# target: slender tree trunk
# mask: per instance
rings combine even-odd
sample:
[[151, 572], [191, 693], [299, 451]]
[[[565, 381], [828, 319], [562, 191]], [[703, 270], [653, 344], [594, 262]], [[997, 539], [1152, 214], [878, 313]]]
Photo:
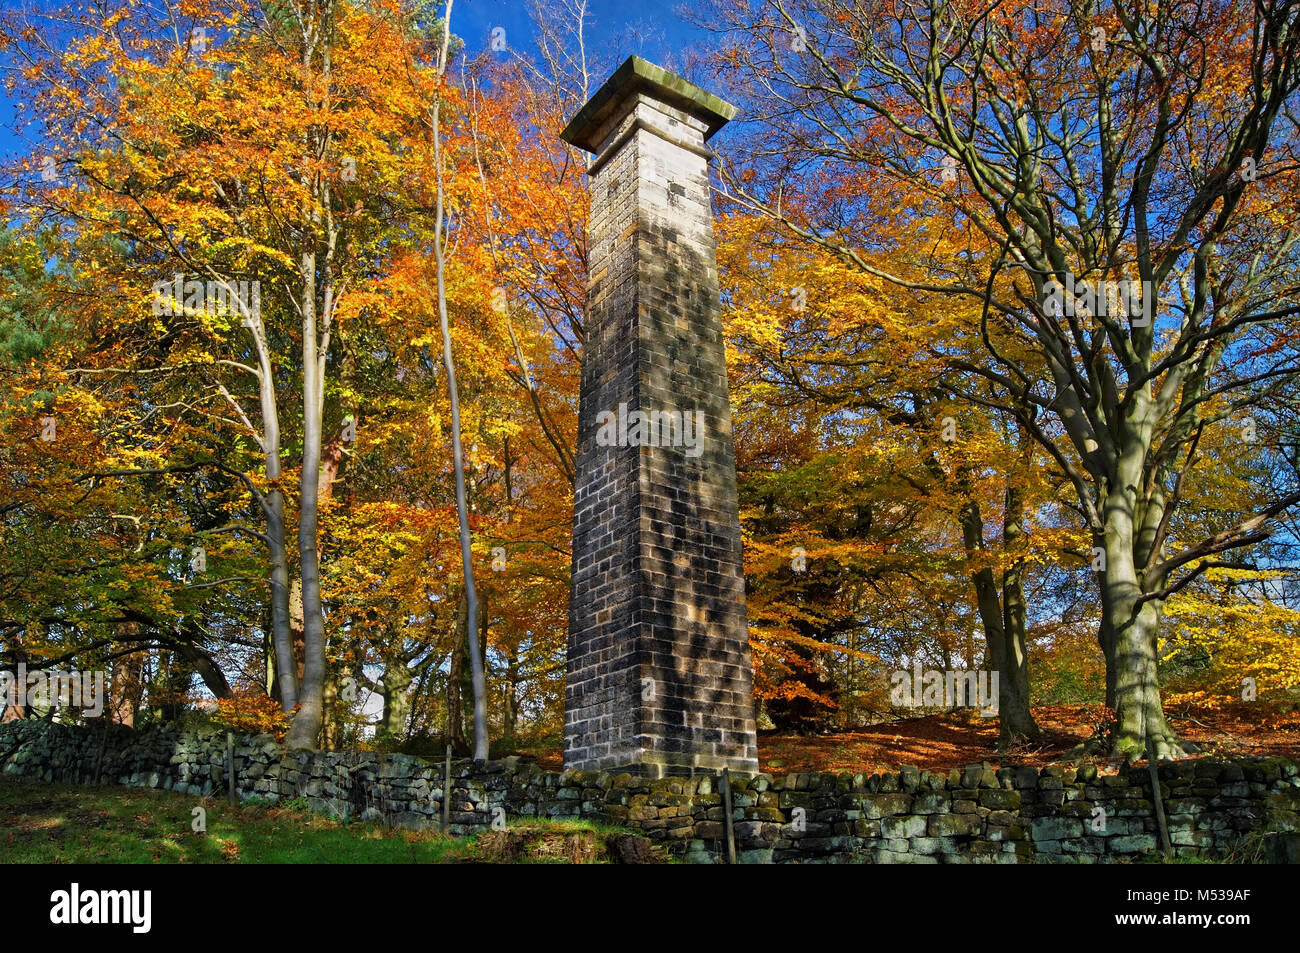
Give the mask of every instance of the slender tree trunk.
[[325, 750], [336, 750], [341, 734], [339, 710], [345, 703], [341, 702], [338, 691], [339, 675], [338, 665], [327, 658], [326, 665], [326, 676], [323, 683], [322, 704], [323, 711], [322, 726], [323, 746]]
[[[270, 552], [270, 579], [272, 602], [272, 642], [274, 650], [275, 670], [282, 709], [286, 712], [292, 711], [298, 703], [298, 686], [297, 669], [292, 644], [290, 617], [288, 556], [285, 535], [283, 494], [277, 489], [268, 494], [268, 536]], [[273, 479], [280, 478], [278, 471]]]
[[[517, 707], [519, 676], [519, 648], [517, 642], [510, 640], [503, 648], [506, 658], [505, 686], [503, 692], [503, 734], [513, 737], [517, 729], [518, 712]], [[513, 518], [513, 463], [509, 438], [503, 440], [503, 470], [506, 510], [504, 523], [509, 526]], [[488, 640], [484, 632], [484, 644]]]
[[[490, 593], [486, 591], [478, 599], [478, 617], [477, 636], [475, 648], [478, 654], [478, 667], [486, 679], [487, 665], [487, 647], [489, 639], [489, 607]], [[486, 702], [486, 687], [483, 694]], [[483, 710], [486, 712], [486, 703]], [[484, 732], [484, 738], [488, 734]]]
[[287, 741], [289, 747], [314, 748], [323, 725], [326, 652], [322, 606], [318, 518], [321, 471], [325, 361], [329, 350], [330, 328], [336, 306], [335, 252], [339, 232], [332, 215], [332, 195], [328, 177], [315, 168], [321, 156], [332, 156], [332, 132], [327, 118], [331, 115], [332, 47], [334, 40], [333, 3], [327, 0], [318, 5], [319, 22], [304, 38], [302, 64], [305, 83], [303, 92], [323, 118], [304, 136], [303, 171], [312, 183], [312, 200], [305, 210], [306, 224], [299, 264], [300, 298], [298, 308], [302, 320], [303, 414], [303, 447], [300, 492], [298, 545], [302, 593], [304, 653], [299, 711], [290, 726]]
[[[435, 99], [431, 113], [431, 135], [434, 147], [437, 188], [434, 245], [437, 291], [437, 303], [443, 348], [443, 360], [448, 382], [457, 504], [468, 620], [478, 620], [478, 600], [474, 582], [471, 527], [469, 522], [459, 403], [446, 299], [444, 230], [445, 222], [445, 204], [440, 123], [441, 93]], [[466, 628], [474, 696], [475, 760], [486, 760], [488, 756], [488, 740], [484, 667], [480, 656], [477, 624], [468, 624]], [[447, 0], [444, 16], [444, 31], [438, 64], [439, 77], [444, 79], [449, 49], [452, 0]]]
[[506, 657], [506, 683], [503, 695], [503, 716], [504, 722], [503, 731], [505, 735], [513, 737], [517, 731], [518, 713], [518, 689], [520, 680], [519, 657], [518, 646], [512, 644], [505, 647]]
[[[0, 706], [3, 706], [3, 712], [0, 716], [0, 724], [26, 719], [26, 706], [20, 703], [16, 690], [14, 696], [15, 704], [11, 705], [7, 704], [8, 692], [0, 692]], [[30, 658], [23, 647], [25, 630], [20, 630], [20, 633], [14, 636], [8, 645], [14, 665], [30, 662]], [[43, 641], [45, 627], [38, 622], [33, 624], [35, 640], [38, 644]]]
[[293, 660], [289, 602], [289, 566], [284, 513], [284, 495], [278, 484], [282, 476], [280, 428], [272, 365], [261, 316], [250, 311], [245, 316], [245, 322], [252, 335], [259, 362], [259, 403], [262, 420], [262, 446], [267, 480], [271, 485], [266, 497], [266, 513], [271, 599], [272, 641], [281, 704], [284, 711], [292, 711], [298, 703], [298, 681]]
[[299, 712], [290, 726], [287, 743], [290, 748], [314, 748], [322, 725], [325, 670], [325, 652], [317, 541], [318, 521], [318, 497], [321, 465], [322, 393], [316, 307], [316, 254], [309, 251], [302, 254], [300, 274], [302, 284], [301, 307], [303, 322], [303, 444], [298, 537], [303, 609], [304, 660]]
[[1105, 597], [1105, 571], [1097, 573], [1099, 591], [1101, 595], [1101, 617], [1098, 629], [1098, 641], [1103, 654], [1105, 670], [1105, 705], [1114, 712], [1117, 706], [1117, 685], [1118, 661], [1114, 625], [1111, 618], [1111, 608]]
[[157, 675], [150, 690], [149, 707], [155, 709], [163, 722], [173, 722], [179, 718], [189, 699], [188, 694], [197, 670], [195, 656], [179, 646], [170, 650], [165, 650], [159, 653], [161, 671]]
[[289, 605], [291, 648], [291, 655], [296, 682], [301, 688], [303, 677], [305, 650], [305, 632], [301, 573], [293, 577], [289, 592]]
[[[341, 743], [342, 731], [342, 713], [350, 703], [345, 699], [341, 699], [338, 690], [341, 673], [337, 665], [327, 664], [327, 676], [324, 683], [323, 712], [324, 747], [328, 750], [336, 750]], [[334, 486], [338, 478], [344, 457], [342, 432], [323, 447], [318, 494], [319, 505], [323, 507], [332, 499]], [[322, 542], [318, 532], [316, 550], [318, 566], [322, 558]], [[341, 375], [345, 383], [351, 383], [351, 375], [346, 373]]]
[[447, 729], [447, 743], [460, 755], [468, 754], [471, 749], [467, 741], [464, 722], [464, 697], [467, 688], [472, 691], [472, 685], [465, 685], [466, 644], [467, 600], [463, 590], [458, 601], [451, 649], [446, 691]]

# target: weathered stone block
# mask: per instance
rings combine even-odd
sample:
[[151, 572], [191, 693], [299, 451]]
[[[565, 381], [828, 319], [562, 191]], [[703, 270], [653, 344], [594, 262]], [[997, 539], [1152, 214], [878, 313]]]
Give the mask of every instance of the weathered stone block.
[[932, 837], [971, 835], [980, 832], [983, 826], [981, 819], [973, 814], [932, 815], [928, 820], [927, 833]]
[[918, 794], [914, 799], [913, 810], [919, 814], [930, 814], [949, 813], [951, 802], [946, 793], [931, 792]]
[[1157, 838], [1153, 835], [1128, 835], [1111, 838], [1107, 841], [1107, 847], [1111, 852], [1120, 853], [1133, 853], [1157, 850]]
[[886, 817], [881, 822], [881, 832], [882, 836], [893, 838], [909, 838], [925, 835], [927, 826], [926, 818], [918, 816], [905, 816], [903, 817]]
[[912, 796], [901, 793], [895, 794], [880, 794], [869, 800], [864, 806], [864, 815], [870, 819], [881, 818], [892, 815], [904, 814], [911, 810]]
[[998, 810], [1018, 810], [1021, 805], [1020, 792], [1013, 790], [993, 789], [995, 790], [979, 790], [977, 797], [979, 805], [985, 807]]
[[1031, 833], [1033, 840], [1037, 843], [1057, 841], [1064, 839], [1082, 836], [1083, 832], [1083, 826], [1079, 819], [1047, 816], [1035, 818], [1031, 821]]

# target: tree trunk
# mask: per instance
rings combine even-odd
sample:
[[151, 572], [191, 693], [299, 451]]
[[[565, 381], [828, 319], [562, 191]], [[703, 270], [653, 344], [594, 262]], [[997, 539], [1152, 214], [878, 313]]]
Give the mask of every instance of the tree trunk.
[[1102, 651], [1105, 667], [1105, 705], [1113, 711], [1117, 708], [1117, 679], [1118, 665], [1115, 636], [1115, 628], [1111, 618], [1111, 611], [1105, 596], [1105, 572], [1097, 573], [1099, 591], [1101, 595], [1101, 618], [1098, 630], [1098, 641]]
[[[342, 713], [350, 703], [345, 699], [340, 698], [338, 688], [342, 673], [337, 665], [328, 665], [323, 698], [323, 722], [324, 746], [326, 750], [336, 750], [341, 743], [342, 731]], [[344, 438], [342, 432], [322, 448], [318, 495], [319, 506], [325, 506], [332, 498], [334, 485], [338, 479], [344, 456], [343, 448]], [[322, 557], [322, 542], [318, 534], [317, 538], [316, 553], [319, 566]], [[345, 371], [341, 376], [346, 385], [352, 383], [351, 375]], [[349, 627], [344, 626], [341, 631], [348, 631]], [[351, 360], [345, 360], [345, 369]]]
[[1146, 596], [1146, 590], [1158, 591], [1163, 580], [1142, 578], [1139, 569], [1145, 566], [1152, 542], [1146, 529], [1159, 519], [1164, 496], [1145, 491], [1144, 464], [1148, 454], [1153, 412], [1150, 397], [1138, 394], [1126, 419], [1115, 472], [1106, 484], [1109, 488], [1104, 501], [1103, 631], [1099, 638], [1110, 641], [1113, 655], [1108, 660], [1108, 695], [1113, 690], [1115, 718], [1109, 752], [1131, 763], [1142, 758], [1149, 749], [1157, 760], [1182, 757], [1195, 746], [1185, 745], [1169, 727], [1162, 709], [1157, 670], [1157, 644], [1162, 602]]
[[[1018, 572], [1008, 573], [1012, 578], [1009, 591], [1017, 603], [1004, 608], [994, 573], [990, 567], [983, 567], [970, 575], [976, 594], [976, 602], [986, 640], [986, 660], [989, 667], [999, 672], [999, 749], [1003, 750], [1026, 739], [1037, 737], [1038, 729], [1029, 707], [1028, 667], [1024, 626], [1024, 608]], [[969, 498], [958, 513], [965, 547], [972, 554], [985, 551], [981, 508], [975, 500]], [[1006, 627], [1007, 622], [1018, 623], [1018, 629], [1009, 632]], [[1011, 531], [1019, 532], [1018, 518]]]
[[[468, 619], [476, 622], [466, 626], [473, 690], [474, 718], [474, 760], [486, 760], [488, 756], [488, 738], [484, 666], [479, 650], [478, 625], [479, 612], [473, 572], [471, 527], [469, 522], [459, 400], [448, 315], [445, 279], [445, 199], [440, 120], [441, 92], [435, 98], [431, 113], [430, 129], [434, 149], [437, 191], [436, 196], [434, 250], [437, 291], [436, 295], [443, 349], [443, 362], [447, 375], [451, 422], [457, 505]], [[451, 0], [447, 0], [443, 20], [443, 36], [438, 62], [439, 79], [444, 79], [449, 52]]]
[[292, 711], [298, 703], [298, 682], [292, 648], [292, 638], [290, 629], [288, 557], [285, 536], [283, 494], [275, 489], [268, 497], [268, 517], [267, 524], [270, 555], [270, 580], [272, 603], [272, 640], [275, 656], [275, 669], [278, 680], [282, 708], [286, 712]]
[[270, 486], [265, 498], [266, 532], [269, 557], [269, 581], [271, 593], [271, 642], [274, 650], [276, 683], [284, 712], [292, 712], [298, 701], [298, 680], [292, 660], [292, 640], [290, 629], [288, 552], [285, 533], [284, 496], [278, 484], [282, 476], [280, 429], [273, 367], [260, 310], [257, 314], [245, 303], [244, 325], [249, 329], [258, 358], [259, 403], [262, 427], [261, 442], [266, 476]]
[[338, 689], [340, 673], [338, 664], [327, 660], [326, 675], [323, 686], [323, 721], [322, 726], [323, 746], [325, 750], [336, 750], [340, 743], [341, 731], [340, 709], [345, 708], [348, 703], [340, 699]]
[[[999, 682], [1000, 748], [1028, 740], [1037, 740], [1041, 734], [1031, 711], [1026, 617], [1027, 613], [1023, 585], [1025, 563], [1018, 557], [1003, 574], [1002, 595], [1003, 627], [1003, 654], [998, 663], [1001, 674]], [[1021, 490], [1009, 485], [1006, 492], [1006, 512], [1004, 517], [1003, 542], [1007, 552], [1019, 551], [1023, 540], [1024, 501]]]
[[504, 722], [503, 731], [506, 736], [513, 737], [517, 731], [518, 713], [518, 688], [520, 680], [519, 657], [518, 646], [512, 644], [505, 647], [506, 659], [506, 675], [503, 696], [503, 716]]
[[446, 719], [446, 741], [458, 755], [464, 756], [470, 752], [465, 730], [463, 697], [467, 689], [472, 690], [472, 685], [465, 685], [466, 637], [467, 601], [463, 590], [458, 602], [450, 655], [450, 661], [446, 689]]
[[159, 651], [159, 668], [149, 692], [149, 707], [156, 712], [162, 722], [172, 722], [178, 719], [189, 699], [188, 694], [196, 671], [196, 667], [191, 656], [179, 648]]
[[404, 740], [407, 736], [407, 726], [411, 710], [410, 687], [414, 680], [403, 658], [396, 656], [386, 661], [383, 679], [384, 702], [379, 731], [399, 740]]
[[335, 41], [334, 3], [319, 3], [319, 24], [312, 27], [301, 50], [305, 97], [321, 119], [304, 135], [302, 161], [305, 180], [312, 183], [313, 192], [304, 212], [305, 226], [299, 260], [299, 312], [302, 323], [302, 462], [300, 479], [298, 545], [302, 596], [304, 649], [299, 711], [291, 723], [286, 743], [289, 747], [314, 748], [323, 725], [326, 652], [322, 606], [318, 517], [321, 474], [325, 368], [338, 289], [335, 258], [339, 229], [333, 217], [330, 179], [314, 169], [322, 156], [333, 156], [333, 132], [330, 126], [332, 83], [332, 45]]
[[318, 523], [318, 497], [321, 461], [322, 401], [322, 378], [316, 315], [316, 254], [309, 251], [301, 256], [300, 279], [302, 283], [301, 304], [303, 320], [303, 451], [300, 490], [298, 545], [300, 564], [303, 616], [304, 660], [299, 713], [293, 718], [286, 744], [291, 748], [314, 748], [322, 725], [325, 670], [325, 650], [317, 541]]
[[305, 649], [305, 634], [301, 576], [293, 577], [289, 592], [289, 624], [291, 643], [291, 655], [296, 683], [301, 687], [303, 676]]
[[1111, 505], [1108, 509], [1104, 598], [1116, 623], [1113, 628], [1115, 700], [1114, 708], [1116, 717], [1110, 752], [1132, 763], [1144, 757], [1149, 745], [1158, 760], [1184, 757], [1189, 749], [1168, 725], [1163, 711], [1157, 673], [1156, 652], [1161, 606], [1156, 599], [1141, 600], [1143, 593], [1134, 564], [1130, 521], [1123, 506]]
[[[510, 641], [503, 647], [506, 657], [506, 676], [503, 694], [503, 732], [506, 736], [513, 737], [517, 729], [518, 714], [519, 650], [517, 642]], [[503, 442], [503, 451], [504, 463], [503, 470], [506, 508], [505, 523], [508, 527], [513, 517], [513, 469], [508, 435]]]
[[[142, 688], [141, 675], [143, 667], [143, 659], [140, 653], [121, 656], [112, 663], [110, 687], [110, 711], [112, 720], [127, 727], [134, 727], [134, 719], [139, 707]], [[128, 623], [129, 628], [134, 631], [135, 623]]]
[[[15, 690], [13, 694], [15, 704], [11, 705], [7, 704], [8, 692], [0, 691], [0, 704], [3, 708], [3, 712], [0, 716], [0, 724], [26, 719], [26, 706], [20, 702], [19, 693]], [[15, 667], [20, 663], [25, 664], [32, 661], [23, 647], [23, 638], [26, 630], [19, 630], [7, 646], [12, 662]], [[37, 643], [42, 642], [45, 632], [45, 626], [36, 621], [33, 626]]]
[[[478, 654], [478, 669], [486, 679], [487, 661], [486, 657], [487, 652], [489, 620], [488, 603], [488, 593], [484, 592], [478, 600], [478, 620], [476, 645], [472, 643]], [[484, 717], [486, 722], [486, 687], [484, 687]], [[476, 741], [478, 733], [477, 718], [477, 704], [475, 725]], [[485, 742], [488, 740], [486, 729], [483, 733]], [[471, 682], [471, 691], [476, 688]], [[483, 757], [488, 756], [485, 749]], [[488, 748], [486, 742], [484, 748]]]

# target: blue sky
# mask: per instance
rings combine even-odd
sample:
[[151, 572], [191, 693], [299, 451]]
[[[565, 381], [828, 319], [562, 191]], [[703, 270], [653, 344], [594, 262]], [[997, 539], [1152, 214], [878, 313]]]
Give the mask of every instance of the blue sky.
[[[622, 60], [633, 53], [668, 67], [679, 69], [691, 48], [707, 48], [715, 40], [708, 32], [697, 29], [680, 16], [681, 0], [588, 0], [589, 16], [587, 26], [588, 50], [604, 59]], [[471, 55], [488, 48], [494, 27], [504, 29], [506, 45], [531, 57], [537, 55], [533, 40], [534, 28], [524, 0], [453, 0], [452, 31], [463, 39]], [[28, 153], [34, 147], [14, 127], [15, 113], [12, 101], [0, 91], [0, 163], [7, 165], [18, 155]], [[38, 0], [39, 5], [51, 8], [63, 6], [62, 0]], [[0, 9], [10, 10], [20, 0], [0, 0]], [[22, 0], [24, 6], [30, 6], [32, 0]], [[604, 77], [592, 77], [598, 82]]]
[[[697, 30], [677, 15], [683, 4], [679, 0], [589, 0], [588, 33], [591, 47], [621, 54], [620, 59], [633, 53], [661, 60], [668, 59], [690, 45], [708, 41], [708, 33]], [[532, 24], [523, 0], [454, 0], [452, 21], [453, 30], [463, 38], [473, 52], [485, 48], [493, 27], [500, 26], [507, 31], [507, 41], [511, 46], [531, 53]], [[631, 29], [650, 35], [650, 39], [642, 48], [633, 49], [623, 40]]]

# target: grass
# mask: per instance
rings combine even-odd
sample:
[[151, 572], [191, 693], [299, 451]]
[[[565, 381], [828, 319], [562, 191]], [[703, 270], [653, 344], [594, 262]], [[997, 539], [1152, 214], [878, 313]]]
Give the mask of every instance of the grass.
[[[8, 863], [354, 863], [432, 863], [459, 862], [470, 847], [471, 839], [447, 837], [436, 831], [389, 830], [378, 823], [345, 823], [289, 806], [251, 805], [233, 806], [218, 798], [201, 798], [153, 789], [53, 784], [5, 774], [0, 777], [0, 846]], [[192, 830], [196, 806], [205, 809], [206, 833]]]
[[[611, 862], [618, 843], [630, 835], [623, 829], [577, 819], [512, 821], [505, 830], [491, 830], [473, 837], [449, 837], [435, 831], [413, 831], [387, 828], [381, 823], [346, 822], [306, 810], [305, 798], [276, 804], [251, 800], [236, 807], [219, 798], [201, 798], [155, 789], [49, 783], [13, 775], [0, 775], [0, 848], [7, 863], [197, 863], [208, 864], [593, 863]], [[194, 831], [195, 808], [203, 808], [205, 831]]]

